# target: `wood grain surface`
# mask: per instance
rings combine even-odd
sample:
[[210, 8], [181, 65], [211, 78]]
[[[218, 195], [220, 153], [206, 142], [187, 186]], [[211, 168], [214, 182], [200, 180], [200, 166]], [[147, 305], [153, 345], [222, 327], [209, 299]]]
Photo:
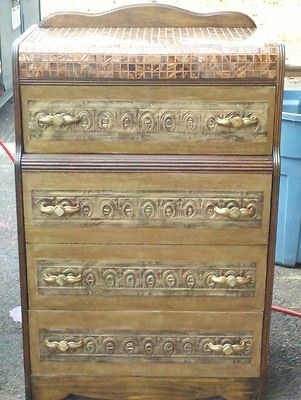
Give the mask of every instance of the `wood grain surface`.
[[[108, 245], [36, 244], [27, 246], [27, 256], [30, 309], [91, 310], [164, 310], [179, 311], [184, 310], [205, 311], [263, 311], [267, 250], [265, 246], [195, 246], [179, 245], [175, 246], [157, 245]], [[229, 283], [213, 284], [212, 275], [216, 278], [220, 277], [230, 277]], [[242, 277], [243, 284], [235, 283], [233, 276]]]
[[136, 400], [142, 398], [145, 400], [171, 400], [169, 399], [181, 400], [185, 399], [190, 400], [258, 400], [258, 392], [259, 378], [186, 378], [172, 377], [166, 378], [160, 377], [106, 377], [104, 380], [94, 376], [73, 376], [67, 375], [63, 377], [51, 376], [40, 376], [33, 376], [33, 400], [61, 400], [72, 393], [81, 396], [97, 400]]
[[[223, 87], [219, 86], [183, 87], [174, 85], [169, 87], [151, 86], [138, 87], [132, 86], [81, 87], [71, 86], [47, 86], [22, 86], [22, 99], [25, 151], [29, 153], [140, 153], [151, 154], [271, 154], [273, 131], [275, 87], [254, 86], [250, 87]], [[66, 125], [63, 121], [65, 114], [71, 122]]]
[[[120, 311], [98, 312], [92, 311], [83, 312], [77, 311], [29, 311], [31, 347], [31, 362], [33, 375], [53, 375], [64, 376], [67, 370], [69, 375], [129, 376], [186, 377], [259, 377], [260, 361], [262, 326], [262, 313], [212, 312], [204, 312]], [[194, 336], [203, 335], [216, 343], [224, 343], [224, 337], [245, 338], [251, 338], [252, 346], [248, 358], [239, 353], [235, 355], [217, 354], [213, 351], [208, 353], [205, 363], [203, 357], [191, 359], [189, 355], [181, 361], [176, 355], [180, 351], [177, 340], [172, 338], [179, 335], [184, 340]], [[168, 356], [163, 357], [159, 363], [157, 356], [148, 355], [140, 357], [131, 357], [133, 344], [127, 344], [128, 340], [138, 341], [134, 338], [143, 335], [147, 337], [157, 335], [156, 341], [167, 343], [165, 349]], [[107, 350], [95, 350], [94, 345], [88, 345], [87, 340], [97, 334], [105, 334], [109, 348], [109, 352], [113, 351], [112, 356], [105, 360], [96, 356]], [[69, 341], [87, 343], [87, 351], [83, 347], [78, 350], [71, 350], [61, 347], [62, 350], [47, 350], [46, 339], [50, 342], [64, 340]], [[122, 353], [122, 358], [114, 355], [115, 341], [123, 341], [126, 348], [124, 352], [116, 343], [118, 354]], [[83, 355], [82, 351], [86, 352], [87, 358]], [[77, 334], [83, 334], [79, 339]], [[197, 346], [196, 351], [202, 351]]]
[[[23, 173], [24, 187], [24, 198], [26, 242], [55, 243], [113, 243], [144, 244], [148, 243], [169, 244], [259, 244], [263, 245], [267, 243], [270, 209], [271, 175], [220, 174], [175, 174], [171, 173], [145, 174], [136, 173], [127, 175], [125, 179], [121, 179], [120, 174], [87, 174], [83, 173], [79, 176], [75, 173]], [[192, 222], [187, 215], [174, 219], [168, 217], [172, 207], [167, 201], [168, 205], [164, 206], [164, 217], [157, 217], [149, 223], [139, 217], [115, 220], [106, 217], [104, 222], [100, 216], [92, 220], [85, 215], [87, 208], [83, 209], [84, 214], [75, 213], [69, 217], [64, 215], [49, 215], [41, 211], [48, 200], [53, 198], [53, 191], [69, 191], [69, 197], [78, 194], [84, 199], [92, 192], [95, 199], [98, 195], [93, 190], [107, 193], [125, 193], [121, 197], [127, 196], [131, 193], [142, 193], [138, 196], [143, 196], [144, 191], [150, 191], [154, 198], [165, 198], [162, 193], [169, 193], [166, 198], [170, 197], [172, 191], [176, 191], [178, 196], [190, 199], [189, 193], [199, 192], [204, 194], [217, 192], [217, 199], [221, 200], [218, 209], [222, 214], [225, 210], [223, 196], [227, 197], [230, 209], [234, 199], [241, 203], [239, 210], [245, 210], [246, 204], [252, 204], [254, 196], [260, 196], [255, 202], [257, 210], [255, 220], [247, 210], [247, 217], [235, 218], [217, 215], [212, 217], [200, 211], [197, 218]], [[108, 206], [95, 206], [95, 212], [106, 213], [110, 207], [109, 203]], [[249, 199], [248, 202], [243, 201], [245, 195]], [[76, 205], [70, 210], [75, 210], [80, 206]], [[191, 212], [190, 207], [187, 214]]]
[[223, 27], [245, 27], [252, 28], [256, 27], [255, 22], [248, 16], [244, 14], [236, 12], [223, 12], [207, 14], [200, 14], [183, 9], [167, 5], [159, 4], [146, 4], [144, 5], [134, 5], [123, 7], [97, 14], [89, 14], [73, 12], [68, 13], [64, 12], [48, 16], [41, 21], [39, 26], [43, 28], [78, 27], [194, 27], [198, 26]]

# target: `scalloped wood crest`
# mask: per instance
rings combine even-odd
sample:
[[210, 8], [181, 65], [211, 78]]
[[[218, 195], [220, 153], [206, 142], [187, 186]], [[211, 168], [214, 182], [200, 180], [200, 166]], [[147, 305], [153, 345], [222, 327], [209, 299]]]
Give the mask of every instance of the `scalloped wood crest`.
[[71, 12], [62, 12], [53, 14], [45, 18], [40, 22], [39, 27], [46, 28], [79, 28], [90, 27], [94, 28], [101, 27], [131, 27], [135, 28], [140, 27], [203, 27], [256, 28], [255, 22], [248, 16], [242, 13], [236, 12], [222, 12], [202, 14], [179, 8], [167, 5], [159, 4], [148, 4], [144, 5], [133, 5], [119, 8], [104, 12], [99, 14]]

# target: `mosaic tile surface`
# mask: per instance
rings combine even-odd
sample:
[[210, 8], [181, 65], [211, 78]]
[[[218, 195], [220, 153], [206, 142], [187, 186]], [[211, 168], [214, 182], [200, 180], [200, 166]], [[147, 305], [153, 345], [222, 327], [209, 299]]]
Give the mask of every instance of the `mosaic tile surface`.
[[247, 28], [46, 28], [37, 28], [21, 43], [19, 51], [20, 79], [49, 79], [54, 80], [81, 79], [171, 80], [229, 79], [233, 78], [244, 79], [262, 79], [275, 80], [277, 76], [278, 62], [278, 49], [276, 43], [269, 43], [265, 36], [255, 29]]

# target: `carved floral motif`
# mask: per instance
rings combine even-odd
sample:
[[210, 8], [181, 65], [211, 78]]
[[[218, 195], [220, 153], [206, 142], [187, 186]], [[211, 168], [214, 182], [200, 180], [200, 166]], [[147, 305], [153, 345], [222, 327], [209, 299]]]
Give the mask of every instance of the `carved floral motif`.
[[185, 265], [176, 263], [156, 262], [147, 261], [112, 264], [104, 264], [100, 261], [76, 262], [44, 260], [38, 260], [38, 288], [43, 293], [50, 293], [59, 288], [59, 294], [119, 295], [170, 296], [180, 296], [184, 295], [195, 296], [220, 296], [227, 295], [254, 296], [255, 287], [256, 263], [243, 263], [223, 265], [216, 263], [206, 264], [202, 263]]
[[58, 359], [67, 361], [86, 360], [99, 362], [109, 360], [127, 361], [140, 359], [153, 362], [206, 362], [209, 358], [211, 362], [216, 362], [220, 363], [224, 361], [238, 363], [250, 363], [252, 354], [253, 340], [251, 336], [233, 336], [205, 335], [194, 332], [164, 333], [160, 332], [145, 332], [137, 333], [130, 331], [121, 331], [84, 334], [86, 333], [75, 332], [71, 334], [65, 334], [61, 332], [43, 331], [40, 334], [41, 351], [40, 355], [41, 359], [54, 360]]
[[267, 125], [268, 103], [212, 103], [196, 101], [192, 104], [186, 101], [177, 101], [172, 109], [170, 103], [154, 101], [152, 103], [144, 102], [112, 101], [108, 102], [87, 100], [83, 103], [75, 104], [66, 104], [53, 99], [45, 104], [33, 101], [30, 102], [29, 126], [31, 139], [48, 140], [54, 139], [61, 140], [87, 139], [91, 138], [109, 141], [113, 140], [122, 141], [172, 141], [176, 140], [207, 141], [220, 139], [237, 140], [249, 142], [258, 141], [265, 142], [267, 138]]
[[53, 192], [33, 192], [34, 214], [34, 219], [63, 219], [99, 221], [106, 224], [121, 223], [125, 226], [134, 225], [154, 225], [169, 226], [178, 225], [182, 226], [205, 225], [211, 225], [215, 223], [246, 225], [252, 227], [260, 227], [262, 222], [263, 192], [184, 192], [162, 192], [138, 191], [134, 193], [124, 191], [120, 193], [92, 192], [84, 195], [79, 192]]

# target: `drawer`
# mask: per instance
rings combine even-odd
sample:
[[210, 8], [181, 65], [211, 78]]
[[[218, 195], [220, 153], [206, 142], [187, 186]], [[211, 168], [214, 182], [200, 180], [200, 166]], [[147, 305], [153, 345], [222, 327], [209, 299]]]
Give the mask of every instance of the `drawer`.
[[270, 207], [271, 175], [265, 174], [233, 174], [219, 173], [215, 174], [177, 173], [80, 173], [23, 173], [26, 242], [67, 243], [89, 243], [176, 244], [267, 244], [269, 227]]
[[31, 309], [110, 310], [185, 310], [204, 311], [208, 310], [233, 311], [263, 310], [265, 287], [266, 263], [267, 248], [263, 246], [219, 246], [151, 245], [57, 245], [36, 244], [27, 246], [27, 265], [29, 288], [29, 303]]
[[22, 86], [21, 91], [25, 151], [31, 153], [125, 153], [168, 154], [271, 154], [274, 118], [275, 87], [260, 86], [236, 87], [224, 86], [154, 86], [126, 86], [122, 85], [108, 86]]
[[125, 312], [111, 311], [107, 312], [47, 311], [30, 311], [29, 316], [32, 375], [65, 375], [68, 370], [68, 375], [149, 376], [163, 376], [244, 377], [259, 377], [262, 327], [262, 313], [252, 313], [182, 312]]

